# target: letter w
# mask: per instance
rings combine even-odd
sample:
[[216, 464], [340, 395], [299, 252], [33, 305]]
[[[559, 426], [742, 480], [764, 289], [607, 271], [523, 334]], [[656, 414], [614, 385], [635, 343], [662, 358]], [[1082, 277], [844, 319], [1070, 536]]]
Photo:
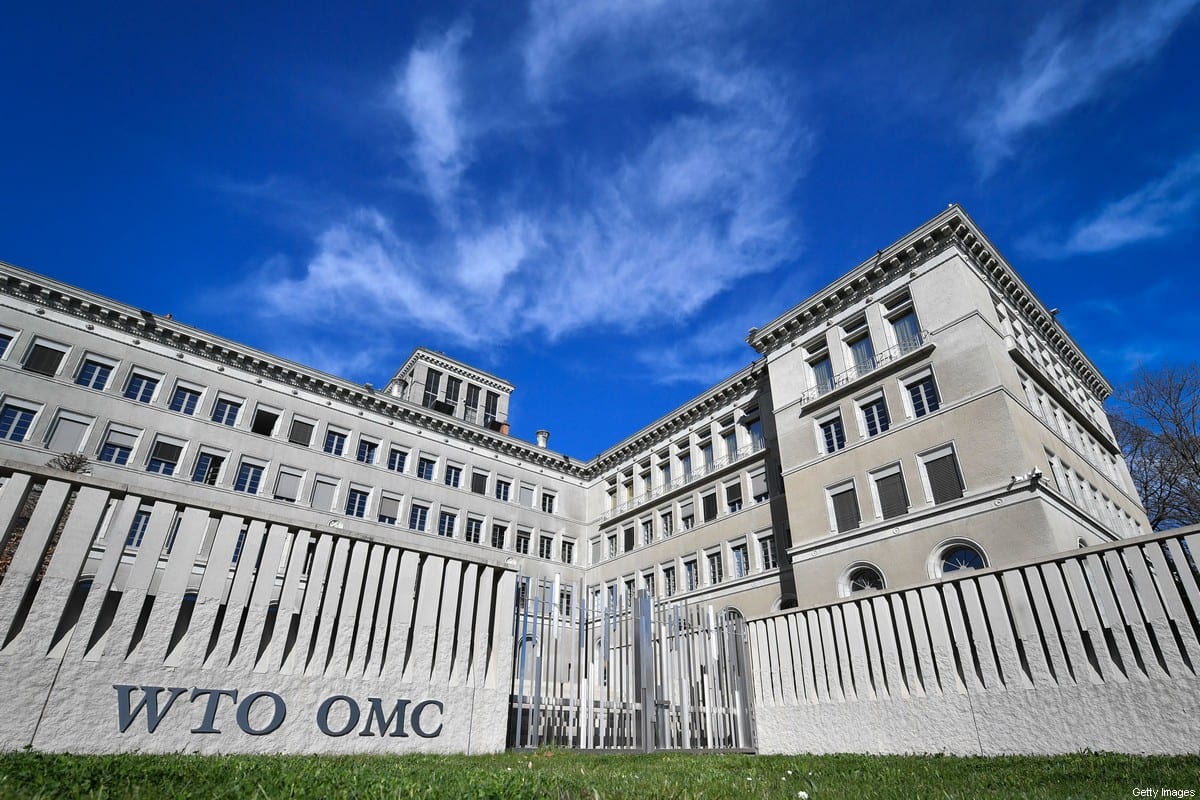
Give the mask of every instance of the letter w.
[[[153, 733], [178, 697], [186, 693], [187, 689], [180, 687], [171, 687], [164, 689], [170, 693], [160, 712], [158, 704], [158, 695], [165, 687], [149, 686], [140, 687], [129, 685], [112, 685], [117, 692], [119, 725], [119, 730], [122, 734], [127, 730], [140, 713], [145, 707], [148, 733]], [[130, 711], [130, 700], [132, 691], [140, 688], [145, 695], [137, 705]]]

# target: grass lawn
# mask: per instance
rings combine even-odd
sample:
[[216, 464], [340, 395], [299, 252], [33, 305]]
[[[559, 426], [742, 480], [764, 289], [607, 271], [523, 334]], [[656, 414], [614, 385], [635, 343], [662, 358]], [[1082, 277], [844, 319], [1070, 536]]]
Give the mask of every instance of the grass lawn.
[[1137, 788], [1192, 790], [1191, 798], [1200, 796], [1200, 758], [1082, 754], [1058, 757], [963, 758], [942, 756], [915, 757], [694, 755], [673, 753], [644, 755], [599, 755], [548, 751], [487, 756], [439, 756], [353, 757], [137, 755], [74, 756], [21, 753], [0, 754], [0, 798], [328, 798], [582, 798], [793, 798], [824, 799], [1026, 797], [1133, 798]]

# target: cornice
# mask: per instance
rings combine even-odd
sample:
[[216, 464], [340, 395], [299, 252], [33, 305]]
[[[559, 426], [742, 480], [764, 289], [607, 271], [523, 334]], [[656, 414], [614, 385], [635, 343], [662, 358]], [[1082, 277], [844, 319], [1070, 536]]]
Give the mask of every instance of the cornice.
[[421, 347], [417, 347], [405, 361], [392, 379], [394, 381], [409, 373], [413, 365], [419, 360], [423, 360], [447, 372], [476, 381], [487, 387], [499, 390], [507, 394], [511, 394], [515, 387], [503, 379], [459, 362], [444, 354]]
[[357, 409], [360, 415], [369, 412], [429, 430], [577, 478], [587, 478], [585, 466], [565, 456], [483, 429], [430, 413], [422, 407], [304, 367], [202, 332], [176, 321], [79, 291], [0, 261], [0, 292], [29, 303], [83, 320], [89, 330], [98, 325], [131, 336], [134, 344], [153, 342], [175, 351], [176, 357], [182, 359], [189, 355], [217, 364], [217, 371], [224, 372], [227, 366], [256, 377], [259, 384], [268, 379], [291, 388], [296, 396], [301, 390], [331, 402], [335, 400]]

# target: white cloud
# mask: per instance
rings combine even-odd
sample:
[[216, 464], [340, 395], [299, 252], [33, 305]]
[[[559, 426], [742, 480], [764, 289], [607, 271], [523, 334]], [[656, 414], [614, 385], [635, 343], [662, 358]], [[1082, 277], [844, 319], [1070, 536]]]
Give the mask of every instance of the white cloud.
[[1003, 81], [968, 123], [968, 130], [974, 141], [977, 155], [984, 172], [991, 172], [999, 162], [1013, 155], [1016, 140], [1027, 131], [1049, 123], [1098, 96], [1111, 79], [1123, 71], [1153, 58], [1179, 24], [1196, 5], [1198, 0], [1161, 0], [1153, 3], [1127, 2], [1091, 27], [1077, 34], [1066, 30], [1063, 20], [1057, 19], [1044, 23], [1027, 42], [1017, 73]]
[[[677, 24], [677, 15], [695, 15], [687, 4], [621, 2], [610, 8], [571, 4], [551, 14], [551, 3], [536, 2], [531, 25], [511, 57], [538, 65], [540, 87], [488, 84], [485, 66], [465, 56], [461, 29], [416, 47], [408, 56], [399, 81], [400, 109], [412, 133], [412, 165], [421, 177], [438, 220], [419, 240], [402, 240], [388, 214], [376, 205], [328, 224], [300, 275], [263, 275], [255, 284], [268, 312], [337, 332], [347, 351], [396, 328], [431, 332], [441, 340], [487, 349], [529, 332], [552, 339], [585, 330], [676, 329], [713, 299], [749, 275], [769, 271], [797, 254], [798, 239], [788, 197], [808, 161], [809, 134], [792, 112], [784, 79], [744, 60], [723, 36]], [[629, 93], [661, 91], [664, 87], [681, 102], [670, 110], [648, 115], [635, 140], [607, 139], [591, 149], [573, 108], [555, 108], [555, 98], [602, 90], [599, 102], [628, 100]], [[630, 48], [657, 41], [660, 45], [642, 52], [638, 79], [598, 90], [589, 71], [565, 68], [580, 47], [605, 63], [620, 63]], [[536, 128], [466, 122], [473, 86], [502, 94], [518, 116], [537, 120]], [[531, 149], [541, 173], [535, 178], [491, 153], [506, 148]], [[354, 327], [337, 320], [336, 314], [347, 307], [356, 308]], [[636, 27], [637, 37], [595, 34]]]

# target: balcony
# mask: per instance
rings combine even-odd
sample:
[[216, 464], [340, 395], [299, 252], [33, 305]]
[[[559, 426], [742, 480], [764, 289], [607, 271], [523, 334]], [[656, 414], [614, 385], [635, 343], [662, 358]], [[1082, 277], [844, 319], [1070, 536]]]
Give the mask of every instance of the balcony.
[[931, 345], [928, 331], [921, 331], [915, 335], [905, 338], [895, 346], [875, 354], [872, 358], [857, 364], [825, 381], [819, 383], [802, 394], [799, 401], [802, 406], [813, 402], [827, 395], [835, 393], [839, 390], [885, 367], [901, 360], [907, 356]]
[[732, 454], [719, 458], [695, 468], [669, 483], [658, 486], [602, 513], [596, 522], [602, 523], [620, 516], [642, 505], [670, 494], [676, 490], [722, 470], [731, 465], [765, 449], [765, 442], [761, 437], [740, 448]]

